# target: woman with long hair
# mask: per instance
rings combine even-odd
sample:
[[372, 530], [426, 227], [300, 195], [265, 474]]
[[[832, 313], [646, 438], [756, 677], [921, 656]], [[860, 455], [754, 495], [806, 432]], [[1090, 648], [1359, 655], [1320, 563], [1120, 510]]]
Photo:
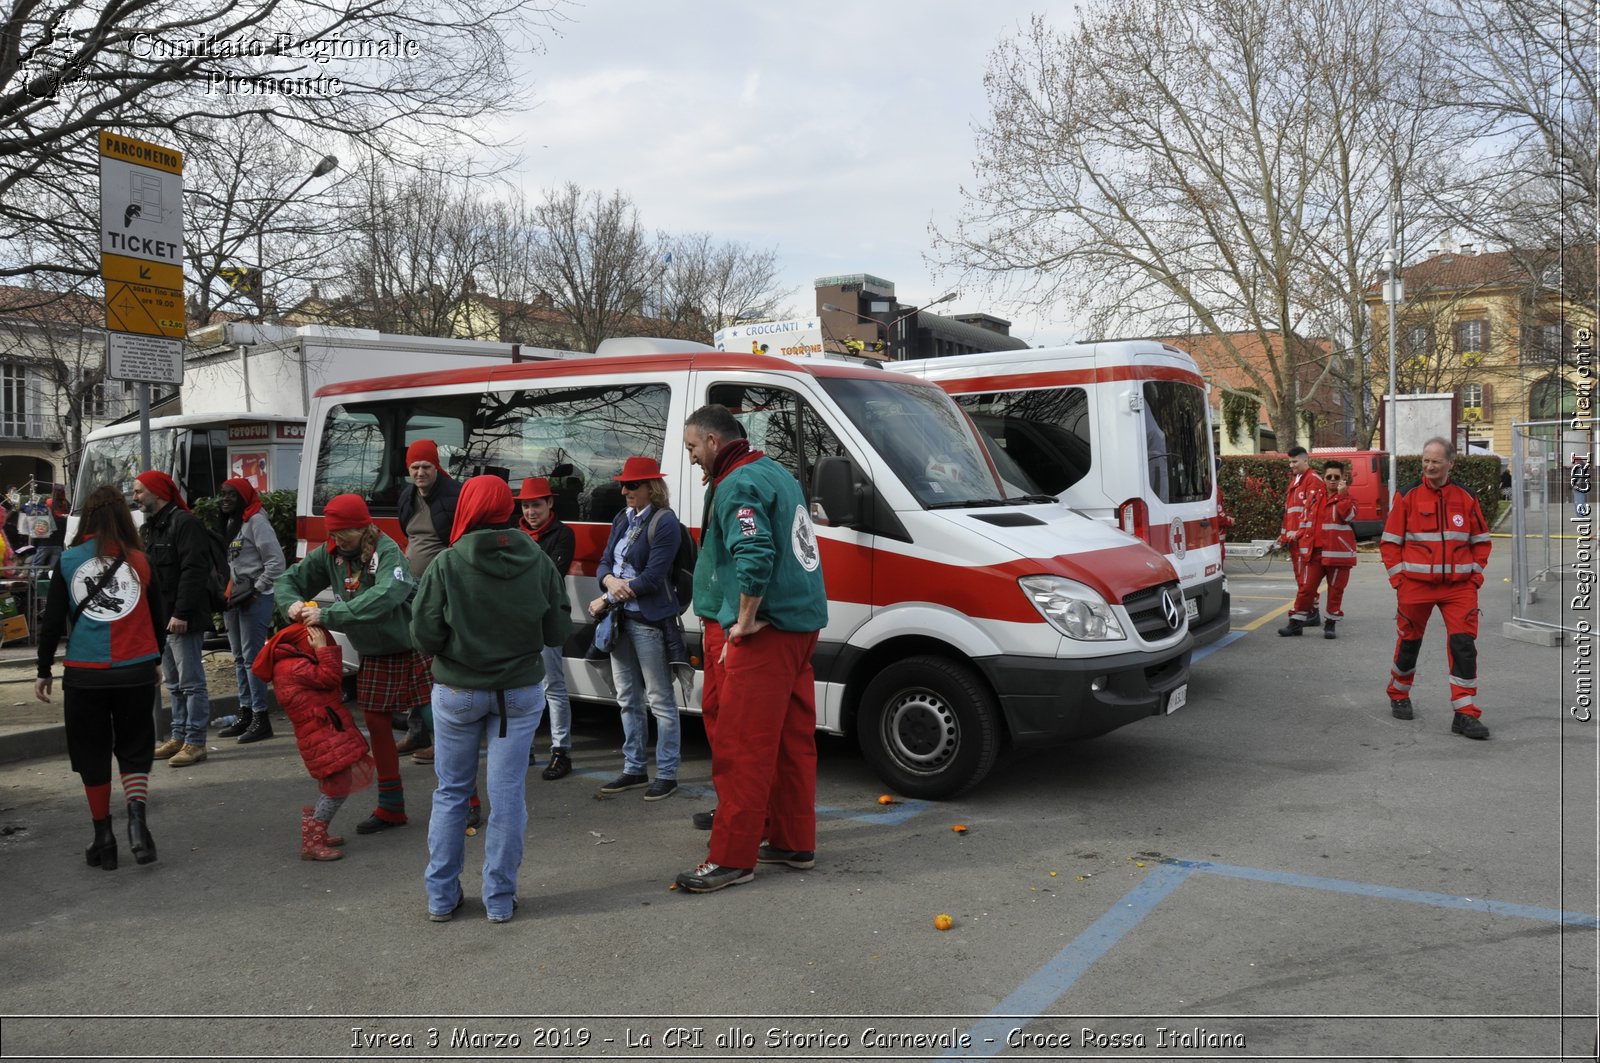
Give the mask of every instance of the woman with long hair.
[[93, 841], [85, 853], [88, 866], [114, 871], [118, 864], [118, 849], [110, 811], [111, 760], [116, 757], [127, 807], [129, 845], [137, 864], [156, 861], [156, 847], [148, 828], [146, 811], [148, 780], [155, 743], [153, 704], [164, 635], [158, 590], [127, 503], [120, 489], [108, 485], [95, 488], [86, 502], [76, 538], [62, 555], [52, 576], [38, 640], [36, 698], [50, 702], [54, 658], [63, 633], [68, 637], [62, 678], [63, 708], [70, 763], [82, 780], [94, 825]]

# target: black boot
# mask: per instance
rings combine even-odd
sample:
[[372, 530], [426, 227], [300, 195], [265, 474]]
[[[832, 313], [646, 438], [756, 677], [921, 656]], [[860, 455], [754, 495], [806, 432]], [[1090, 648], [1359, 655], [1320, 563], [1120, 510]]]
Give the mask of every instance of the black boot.
[[1278, 629], [1278, 635], [1286, 637], [1298, 637], [1302, 636], [1305, 625], [1303, 621], [1296, 619], [1290, 619], [1285, 627]]
[[251, 726], [253, 719], [253, 711], [249, 708], [242, 708], [236, 718], [234, 723], [218, 732], [218, 736], [222, 738], [235, 738], [244, 734]]
[[112, 819], [109, 815], [105, 818], [93, 820], [95, 834], [91, 845], [86, 851], [86, 861], [89, 867], [99, 867], [103, 870], [115, 870], [118, 862], [118, 854]]
[[1323, 625], [1323, 635], [1325, 639], [1335, 639], [1338, 637], [1336, 631], [1336, 621], [1332, 619], [1327, 619]]
[[146, 820], [147, 804], [143, 801], [129, 801], [127, 805], [128, 819], [128, 837], [131, 851], [137, 864], [144, 865], [155, 861], [157, 857], [156, 846], [147, 826]]
[[263, 709], [253, 713], [248, 729], [239, 736], [237, 740], [239, 744], [247, 744], [273, 737], [273, 732], [267, 711]]

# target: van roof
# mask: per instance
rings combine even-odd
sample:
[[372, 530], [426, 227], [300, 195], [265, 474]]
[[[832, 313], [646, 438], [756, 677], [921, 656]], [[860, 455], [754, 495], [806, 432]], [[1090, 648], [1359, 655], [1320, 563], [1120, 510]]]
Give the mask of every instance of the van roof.
[[318, 397], [370, 392], [438, 387], [459, 384], [499, 383], [594, 375], [637, 375], [693, 370], [759, 370], [805, 374], [815, 377], [891, 378], [898, 382], [919, 382], [916, 378], [842, 361], [697, 350], [685, 352], [623, 356], [582, 355], [554, 361], [484, 365], [474, 367], [347, 381], [325, 385], [315, 390]]
[[[186, 413], [149, 418], [149, 426], [151, 430], [209, 425], [223, 425], [237, 423], [294, 423], [303, 424], [306, 420], [303, 416], [261, 412], [235, 411], [201, 413]], [[141, 427], [136, 416], [129, 420], [123, 420], [88, 433], [84, 438], [86, 442], [138, 433]]]
[[1153, 340], [1124, 340], [940, 357], [895, 364], [896, 370], [938, 381], [951, 391], [973, 392], [1084, 385], [1124, 380], [1173, 380], [1203, 388], [1207, 384], [1192, 356], [1179, 348]]

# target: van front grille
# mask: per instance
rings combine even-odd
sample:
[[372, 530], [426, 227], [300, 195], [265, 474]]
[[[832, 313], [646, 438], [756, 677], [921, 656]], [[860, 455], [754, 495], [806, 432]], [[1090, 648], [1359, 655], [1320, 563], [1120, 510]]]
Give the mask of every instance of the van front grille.
[[[1159, 585], [1136, 592], [1125, 597], [1123, 603], [1137, 632], [1147, 640], [1161, 640], [1182, 629], [1184, 622], [1184, 600], [1180, 584], [1176, 580]], [[1176, 604], [1176, 625], [1170, 624], [1163, 606], [1163, 591], [1170, 591], [1171, 598]]]

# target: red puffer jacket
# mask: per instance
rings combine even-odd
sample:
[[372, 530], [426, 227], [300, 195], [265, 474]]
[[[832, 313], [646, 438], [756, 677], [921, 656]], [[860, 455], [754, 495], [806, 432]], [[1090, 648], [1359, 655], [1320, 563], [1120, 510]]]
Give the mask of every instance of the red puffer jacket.
[[337, 643], [314, 649], [309, 645], [303, 625], [295, 624], [279, 632], [262, 647], [251, 670], [258, 676], [271, 679], [278, 700], [291, 722], [300, 752], [311, 777], [323, 779], [359, 762], [368, 753], [368, 744], [342, 700], [342, 653]]

